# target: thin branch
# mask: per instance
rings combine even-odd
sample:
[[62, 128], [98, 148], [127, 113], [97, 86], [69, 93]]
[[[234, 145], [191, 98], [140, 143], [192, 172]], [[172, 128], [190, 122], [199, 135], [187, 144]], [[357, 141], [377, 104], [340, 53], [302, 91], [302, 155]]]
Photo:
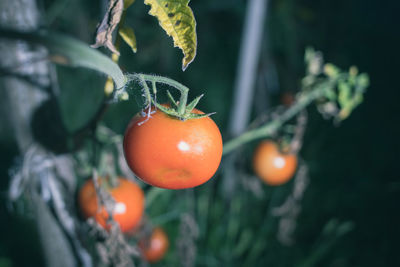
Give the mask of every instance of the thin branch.
[[315, 100], [321, 97], [326, 94], [326, 92], [332, 89], [336, 81], [332, 79], [322, 83], [316, 86], [314, 90], [307, 93], [303, 94], [295, 104], [278, 117], [272, 121], [259, 128], [252, 130], [250, 130], [235, 138], [225, 143], [223, 153], [225, 155], [231, 152], [242, 145], [251, 141], [261, 138], [265, 138], [270, 136], [274, 133], [286, 122], [292, 118]]

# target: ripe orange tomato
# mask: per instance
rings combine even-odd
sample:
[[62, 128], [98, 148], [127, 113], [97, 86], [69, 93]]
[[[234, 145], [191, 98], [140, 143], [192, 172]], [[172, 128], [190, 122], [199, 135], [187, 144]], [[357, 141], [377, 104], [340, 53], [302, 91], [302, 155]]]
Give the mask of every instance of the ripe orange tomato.
[[[127, 128], [124, 139], [124, 152], [127, 163], [133, 172], [142, 180], [151, 185], [163, 188], [172, 189], [178, 189], [191, 188], [202, 184], [209, 180], [217, 170], [221, 160], [222, 154], [222, 138], [218, 127], [211, 118], [206, 117], [181, 121], [158, 110], [148, 119], [139, 115], [134, 116]], [[193, 112], [199, 114], [205, 114], [194, 108]]]
[[[113, 219], [119, 224], [122, 232], [126, 233], [134, 229], [140, 222], [144, 209], [144, 194], [141, 188], [133, 182], [123, 178], [118, 178], [118, 184], [116, 187], [107, 189], [116, 202], [113, 215]], [[95, 188], [92, 179], [90, 179], [81, 187], [78, 197], [79, 206], [85, 218], [94, 217], [98, 223], [107, 229], [110, 227], [105, 224], [108, 218], [108, 214], [104, 207], [98, 208], [98, 202]], [[103, 178], [99, 178], [99, 183], [108, 182]]]
[[155, 227], [157, 228], [154, 228], [152, 233], [149, 239], [147, 240], [142, 239], [144, 240], [139, 241], [139, 247], [141, 251], [143, 256], [148, 262], [153, 263], [158, 261], [163, 258], [164, 255], [168, 249], [169, 245], [168, 237], [167, 236], [163, 229], [159, 227]]
[[294, 174], [296, 170], [297, 164], [297, 159], [296, 155], [292, 154], [286, 154], [279, 151], [278, 146], [274, 142], [270, 141], [262, 141], [257, 147], [254, 154], [253, 159], [253, 168], [256, 174], [266, 183], [270, 185], [280, 185], [286, 183]]

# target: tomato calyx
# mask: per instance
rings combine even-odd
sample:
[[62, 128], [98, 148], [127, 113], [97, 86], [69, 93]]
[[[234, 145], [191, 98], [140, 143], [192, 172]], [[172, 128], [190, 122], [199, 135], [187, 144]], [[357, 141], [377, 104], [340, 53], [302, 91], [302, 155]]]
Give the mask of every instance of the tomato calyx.
[[[151, 106], [153, 105], [164, 113], [168, 115], [183, 121], [191, 119], [195, 119], [207, 117], [215, 113], [201, 114], [197, 113], [193, 111], [200, 100], [204, 96], [203, 94], [197, 97], [192, 101], [188, 105], [187, 103], [189, 88], [182, 84], [176, 81], [166, 77], [138, 73], [136, 74], [131, 74], [127, 76], [129, 81], [137, 81], [141, 85], [145, 99], [145, 103], [146, 109], [151, 110]], [[176, 89], [180, 92], [180, 96], [179, 101], [176, 101], [169, 91], [167, 89], [167, 95], [170, 101], [170, 105], [166, 105], [157, 103], [156, 99], [157, 89], [157, 83], [164, 84]], [[152, 112], [148, 112], [147, 115], [149, 118]]]
[[175, 100], [169, 91], [167, 91], [167, 94], [169, 99], [171, 103], [171, 105], [163, 105], [158, 103], [154, 101], [154, 105], [160, 110], [166, 114], [173, 117], [177, 118], [183, 121], [190, 119], [197, 119], [207, 117], [212, 115], [216, 113], [201, 114], [195, 113], [192, 112], [200, 100], [204, 95], [204, 94], [201, 95], [197, 97], [191, 102], [187, 105], [185, 106], [181, 106], [180, 102]]
[[276, 141], [275, 142], [277, 146], [278, 151], [282, 154], [285, 155], [292, 154], [291, 151], [291, 145], [290, 147], [291, 142], [290, 138], [286, 137]]

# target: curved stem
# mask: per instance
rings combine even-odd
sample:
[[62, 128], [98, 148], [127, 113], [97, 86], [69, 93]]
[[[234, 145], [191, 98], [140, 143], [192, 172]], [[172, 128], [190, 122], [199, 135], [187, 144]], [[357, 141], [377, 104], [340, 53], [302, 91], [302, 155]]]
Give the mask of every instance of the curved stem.
[[140, 74], [139, 77], [144, 89], [145, 96], [147, 103], [146, 105], [151, 105], [152, 101], [151, 103], [151, 97], [150, 90], [142, 74]]
[[317, 99], [326, 94], [326, 92], [330, 90], [334, 87], [336, 80], [329, 80], [325, 82], [318, 85], [314, 90], [304, 94], [299, 99], [293, 106], [288, 109], [281, 115], [276, 119], [270, 122], [259, 128], [252, 130], [248, 131], [237, 137], [225, 143], [223, 149], [223, 154], [225, 155], [231, 152], [235, 149], [244, 144], [257, 139], [261, 138], [265, 138], [271, 136], [275, 132], [286, 122], [292, 118], [316, 99]]
[[186, 92], [186, 94], [189, 90], [189, 88], [182, 84], [176, 81], [166, 77], [149, 75], [147, 74], [140, 74], [145, 80], [149, 81], [153, 81], [169, 85], [176, 88], [177, 89], [182, 92]]
[[185, 113], [186, 108], [189, 89], [189, 88], [178, 82], [174, 80], [165, 77], [148, 75], [146, 74], [139, 74], [133, 76], [138, 76], [146, 81], [149, 81], [153, 83], [157, 83], [156, 82], [165, 84], [173, 87], [180, 91], [181, 94], [177, 112], [181, 115], [184, 115]]

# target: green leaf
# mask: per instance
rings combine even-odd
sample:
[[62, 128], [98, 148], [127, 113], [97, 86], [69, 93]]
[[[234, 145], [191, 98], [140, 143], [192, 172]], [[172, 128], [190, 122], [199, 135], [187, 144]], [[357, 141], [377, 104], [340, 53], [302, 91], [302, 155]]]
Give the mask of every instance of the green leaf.
[[182, 51], [184, 55], [182, 62], [182, 70], [184, 71], [187, 67], [194, 59], [196, 55], [197, 44], [196, 23], [193, 13], [190, 7], [188, 6], [189, 0], [145, 0], [144, 3], [151, 6], [149, 14], [157, 18], [161, 27], [165, 30], [168, 35], [173, 37], [175, 47], [179, 47]]
[[324, 65], [324, 73], [329, 77], [333, 78], [337, 77], [337, 76], [340, 72], [340, 70], [334, 65], [330, 63], [328, 63]]
[[127, 26], [123, 26], [125, 27], [120, 28], [118, 32], [121, 37], [125, 42], [127, 44], [128, 44], [135, 54], [137, 51], [137, 46], [136, 37], [134, 33], [133, 29]]
[[349, 85], [348, 85], [346, 81], [342, 81], [342, 80], [338, 82], [339, 95], [338, 96], [338, 101], [341, 107], [343, 107], [347, 106], [350, 100], [351, 96], [351, 89]]
[[173, 97], [169, 90], [167, 90], [167, 95], [171, 103], [174, 107], [174, 108], [178, 108], [178, 104]]
[[202, 114], [198, 114], [192, 113], [188, 115], [187, 114], [187, 119], [198, 119], [208, 117], [212, 115], [216, 114], [216, 112], [211, 112], [213, 113]]
[[125, 0], [123, 1], [124, 5], [124, 10], [125, 10], [135, 2], [135, 0]]
[[2, 38], [19, 39], [38, 44], [44, 45], [49, 50], [49, 58], [56, 63], [77, 67], [84, 67], [102, 72], [113, 78], [117, 88], [122, 88], [126, 83], [125, 77], [118, 65], [109, 58], [96, 50], [91, 48], [86, 44], [78, 40], [65, 35], [53, 32], [40, 31], [38, 32], [23, 32], [0, 28], [0, 37]]
[[365, 88], [369, 86], [369, 76], [367, 74], [363, 73], [358, 76], [357, 82], [359, 85], [359, 86], [363, 88], [364, 91], [365, 89]]

